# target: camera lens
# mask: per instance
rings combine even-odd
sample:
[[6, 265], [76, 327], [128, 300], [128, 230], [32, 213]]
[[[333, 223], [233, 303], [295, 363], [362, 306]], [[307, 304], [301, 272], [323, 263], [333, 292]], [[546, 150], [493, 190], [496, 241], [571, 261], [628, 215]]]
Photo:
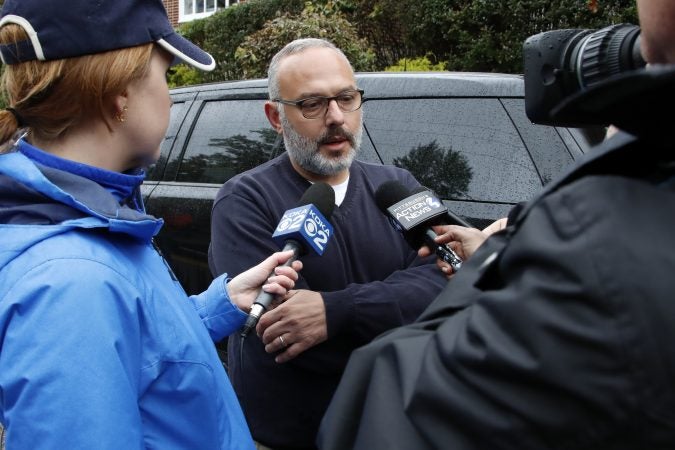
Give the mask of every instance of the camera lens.
[[523, 46], [526, 114], [533, 122], [541, 124], [553, 124], [549, 113], [565, 99], [613, 76], [626, 71], [638, 69], [645, 65], [640, 50], [639, 27], [628, 24], [617, 24], [599, 30], [577, 29], [565, 29], [548, 31], [529, 37]]
[[599, 30], [588, 35], [573, 49], [572, 60], [575, 65], [572, 70], [577, 76], [578, 84], [582, 89], [586, 89], [604, 80], [613, 75], [629, 70], [633, 70], [644, 66], [645, 62], [641, 55], [639, 43], [639, 27], [626, 24], [618, 24]]

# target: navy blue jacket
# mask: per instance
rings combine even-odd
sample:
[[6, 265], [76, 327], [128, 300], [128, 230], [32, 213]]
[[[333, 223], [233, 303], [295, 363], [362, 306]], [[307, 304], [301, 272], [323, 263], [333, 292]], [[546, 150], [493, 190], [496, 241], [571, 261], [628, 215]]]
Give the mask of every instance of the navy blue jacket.
[[[330, 221], [334, 228], [334, 234], [322, 256], [303, 257], [304, 268], [296, 287], [320, 292], [325, 302], [328, 333], [327, 341], [308, 350], [289, 363], [275, 364], [273, 355], [266, 354], [260, 340], [254, 333], [246, 337], [241, 367], [239, 355], [240, 336], [229, 337], [229, 373], [255, 440], [275, 448], [313, 448], [319, 422], [338, 382], [351, 351], [389, 329], [413, 321], [445, 285], [446, 279], [430, 258], [421, 261], [375, 204], [374, 193], [384, 181], [397, 180], [410, 189], [420, 186], [409, 172], [396, 167], [376, 165], [356, 161], [351, 165], [348, 189], [343, 203], [335, 209]], [[279, 248], [270, 238], [284, 212], [294, 207], [310, 184], [296, 172], [285, 154], [267, 163], [231, 179], [222, 188], [215, 200], [212, 217], [212, 244], [210, 250], [210, 265], [214, 275], [224, 273], [236, 274]]]

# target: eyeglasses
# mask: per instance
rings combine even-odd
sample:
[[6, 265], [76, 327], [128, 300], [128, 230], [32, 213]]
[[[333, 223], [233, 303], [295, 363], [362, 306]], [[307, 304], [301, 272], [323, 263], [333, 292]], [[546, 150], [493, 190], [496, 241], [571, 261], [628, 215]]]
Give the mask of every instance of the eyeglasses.
[[314, 119], [319, 118], [325, 115], [329, 104], [334, 99], [342, 112], [352, 112], [357, 110], [361, 107], [364, 90], [359, 89], [344, 91], [337, 95], [330, 97], [318, 96], [292, 101], [293, 100], [273, 99], [272, 101], [300, 108], [303, 117], [310, 119]]

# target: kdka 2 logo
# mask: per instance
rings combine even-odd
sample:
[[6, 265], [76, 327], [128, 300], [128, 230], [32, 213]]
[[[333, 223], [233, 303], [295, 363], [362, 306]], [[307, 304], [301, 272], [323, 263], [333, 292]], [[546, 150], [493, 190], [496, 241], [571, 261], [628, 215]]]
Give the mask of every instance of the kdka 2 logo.
[[293, 239], [304, 244], [304, 247], [309, 249], [314, 253], [322, 255], [329, 240], [333, 233], [333, 229], [331, 225], [313, 204], [309, 204], [286, 211], [280, 221], [272, 237], [275, 242], [282, 248], [287, 240]]

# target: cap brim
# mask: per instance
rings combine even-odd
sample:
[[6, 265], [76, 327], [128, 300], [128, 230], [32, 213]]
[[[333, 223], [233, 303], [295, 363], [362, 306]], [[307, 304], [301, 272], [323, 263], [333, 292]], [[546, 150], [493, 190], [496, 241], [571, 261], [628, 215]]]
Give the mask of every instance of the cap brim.
[[175, 33], [158, 40], [157, 44], [172, 54], [182, 62], [184, 62], [196, 68], [206, 71], [212, 71], [216, 65], [214, 58], [209, 54], [188, 40]]

